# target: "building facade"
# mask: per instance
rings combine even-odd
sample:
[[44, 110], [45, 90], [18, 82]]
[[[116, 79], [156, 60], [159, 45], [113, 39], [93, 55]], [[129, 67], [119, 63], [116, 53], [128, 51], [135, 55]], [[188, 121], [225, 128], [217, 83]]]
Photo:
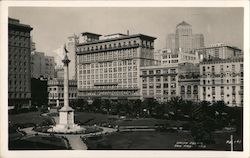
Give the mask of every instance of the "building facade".
[[117, 99], [122, 98], [140, 99], [140, 66], [152, 65], [154, 62], [154, 41], [156, 38], [149, 36], [141, 34], [130, 35], [116, 34], [111, 35], [106, 38], [100, 39], [98, 34], [93, 38], [93, 33], [89, 34], [91, 35], [85, 34], [85, 38], [87, 42], [77, 44], [77, 70], [78, 92], [78, 97], [81, 98], [105, 97]]
[[195, 48], [195, 52], [197, 52], [202, 59], [226, 59], [234, 57], [242, 57], [243, 55], [242, 51], [238, 48], [221, 43], [218, 43], [207, 47], [196, 49]]
[[172, 97], [174, 97], [178, 96], [179, 92], [178, 73], [178, 66], [174, 65], [171, 65], [167, 66], [151, 66], [141, 67], [141, 71], [140, 75], [141, 79], [141, 95], [142, 99], [149, 98], [153, 98], [161, 102], [167, 101], [168, 100]]
[[180, 95], [184, 100], [199, 101], [199, 95], [200, 77], [199, 64], [185, 63], [181, 63], [180, 65], [179, 63], [179, 68], [178, 73], [179, 71], [179, 76], [178, 82]]
[[30, 107], [31, 105], [31, 70], [30, 66], [31, 42], [30, 32], [32, 31], [32, 28], [28, 25], [20, 23], [20, 21], [16, 19], [9, 18], [8, 21], [8, 60], [9, 58], [8, 67], [8, 105], [9, 109], [15, 108]]
[[200, 100], [210, 101], [211, 102], [220, 101], [224, 101], [227, 105], [232, 106], [243, 106], [243, 58], [232, 58], [230, 59], [221, 59], [206, 61], [200, 63]]
[[[48, 98], [49, 98], [48, 102], [49, 106], [58, 106], [56, 107], [63, 106], [64, 104], [64, 81], [63, 77], [62, 79], [54, 78], [56, 79], [48, 80]], [[69, 101], [71, 101], [77, 99], [77, 84], [76, 80], [69, 80], [69, 89], [68, 87], [69, 93]]]
[[161, 54], [161, 65], [173, 65], [178, 66], [178, 64], [183, 63], [191, 63], [195, 64], [199, 63], [199, 57], [197, 53], [190, 52], [186, 53], [188, 52], [176, 52], [178, 53], [172, 52], [168, 52], [164, 50], [163, 50]]
[[201, 34], [193, 34], [192, 31], [192, 26], [184, 21], [183, 21], [176, 26], [176, 30], [175, 34], [171, 34], [167, 35], [167, 47], [165, 48], [171, 49], [173, 53], [174, 52], [180, 51], [183, 52], [188, 52], [192, 50], [197, 48], [204, 47], [204, 36]]

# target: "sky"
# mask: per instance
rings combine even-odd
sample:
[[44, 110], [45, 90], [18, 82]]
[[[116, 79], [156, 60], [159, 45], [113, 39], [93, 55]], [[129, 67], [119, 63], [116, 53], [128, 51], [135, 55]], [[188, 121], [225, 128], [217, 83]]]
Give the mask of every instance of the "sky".
[[226, 43], [243, 49], [243, 29], [244, 23], [243, 8], [190, 8], [186, 7], [182, 8], [174, 8], [168, 7], [156, 8], [152, 7], [144, 8], [132, 7], [128, 8], [92, 7], [74, 7], [76, 8], [69, 7], [65, 8], [61, 7], [9, 7], [9, 17], [15, 18], [19, 19], [21, 23], [30, 25], [33, 28], [32, 35], [33, 40], [36, 44], [37, 51], [45, 52], [46, 55], [56, 56], [55, 50], [62, 46], [67, 41], [67, 37], [76, 34], [83, 32], [91, 32], [104, 35], [116, 33], [122, 33], [126, 34], [127, 30], [132, 34], [140, 33], [155, 37], [157, 38], [155, 42], [155, 49], [161, 49], [166, 47], [166, 38], [167, 34], [174, 33], [176, 25], [181, 22], [184, 21], [192, 25], [193, 33], [202, 33], [204, 36], [206, 46], [219, 42]]

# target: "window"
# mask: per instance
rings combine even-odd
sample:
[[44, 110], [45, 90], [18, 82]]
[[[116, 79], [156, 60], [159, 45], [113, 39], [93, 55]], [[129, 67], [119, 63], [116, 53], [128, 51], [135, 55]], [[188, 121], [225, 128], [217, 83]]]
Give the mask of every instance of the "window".
[[168, 83], [164, 83], [163, 86], [164, 88], [168, 88]]
[[191, 94], [191, 86], [189, 84], [187, 87], [187, 94]]
[[161, 78], [160, 77], [156, 77], [156, 82], [161, 82]]
[[185, 94], [185, 87], [183, 86], [181, 86], [181, 94]]

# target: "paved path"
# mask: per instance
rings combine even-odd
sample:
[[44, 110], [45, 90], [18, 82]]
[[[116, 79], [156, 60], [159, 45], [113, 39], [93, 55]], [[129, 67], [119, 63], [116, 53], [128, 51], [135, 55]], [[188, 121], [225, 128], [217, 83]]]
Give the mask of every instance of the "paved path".
[[[87, 137], [99, 135], [110, 133], [116, 132], [118, 130], [116, 129], [104, 127], [99, 127], [103, 129], [103, 131], [98, 132], [94, 133], [82, 134], [71, 134], [73, 135], [67, 134], [55, 134], [53, 135], [59, 136], [63, 136], [67, 138], [72, 149], [73, 150], [87, 150], [87, 145], [82, 141], [80, 137]], [[21, 130], [28, 134], [22, 138], [24, 139], [30, 137], [36, 134], [43, 135], [49, 135], [49, 133], [44, 133], [33, 131], [33, 127], [30, 127], [28, 128], [19, 129]]]
[[[81, 139], [81, 137], [87, 137], [99, 135], [110, 133], [116, 132], [118, 130], [116, 129], [104, 127], [99, 127], [103, 129], [102, 131], [94, 133], [82, 134], [71, 134], [73, 135], [67, 134], [55, 134], [53, 135], [59, 136], [63, 136], [67, 138], [72, 149], [75, 150], [87, 150], [87, 146], [86, 145]], [[33, 127], [28, 127], [30, 128], [26, 128], [20, 129], [20, 130], [24, 131], [27, 135], [22, 138], [23, 139], [30, 137], [36, 134], [43, 135], [51, 135], [48, 133], [44, 133], [33, 131]], [[59, 117], [53, 117], [53, 118], [57, 125], [59, 121]], [[42, 114], [43, 116], [47, 116], [48, 113], [44, 113], [46, 114]], [[50, 113], [53, 112], [55, 111], [50, 111]]]
[[81, 139], [79, 135], [65, 135], [65, 137], [69, 140], [69, 144], [70, 144], [72, 149], [75, 150], [87, 150], [88, 148], [86, 145]]

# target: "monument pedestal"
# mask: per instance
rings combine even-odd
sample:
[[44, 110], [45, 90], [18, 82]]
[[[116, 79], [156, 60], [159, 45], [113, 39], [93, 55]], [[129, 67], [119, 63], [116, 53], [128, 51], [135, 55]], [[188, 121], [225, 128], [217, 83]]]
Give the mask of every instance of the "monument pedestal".
[[52, 131], [56, 133], [72, 133], [81, 132], [85, 131], [85, 129], [74, 123], [74, 109], [73, 109], [70, 107], [62, 107], [59, 111], [59, 124], [57, 124], [57, 125], [53, 127]]

